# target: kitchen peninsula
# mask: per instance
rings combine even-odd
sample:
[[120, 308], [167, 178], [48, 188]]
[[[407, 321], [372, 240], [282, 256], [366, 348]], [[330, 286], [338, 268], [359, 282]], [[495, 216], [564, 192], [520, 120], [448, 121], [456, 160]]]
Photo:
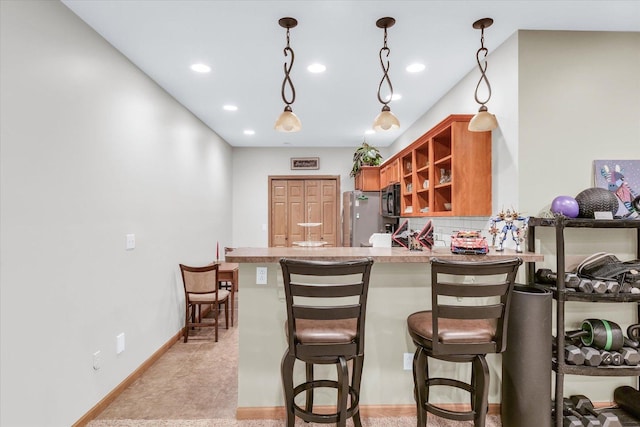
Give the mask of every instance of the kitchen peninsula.
[[[470, 260], [502, 259], [519, 256], [526, 262], [541, 262], [543, 258], [542, 254], [528, 253], [517, 254], [512, 249], [497, 253], [491, 248], [488, 255], [454, 255], [445, 247], [421, 251], [410, 251], [404, 248], [337, 247], [237, 248], [225, 254], [226, 262], [240, 263], [239, 280], [240, 304], [238, 325], [239, 329], [238, 390], [238, 419], [274, 417], [282, 414], [283, 400], [280, 375], [280, 362], [286, 347], [284, 325], [286, 314], [282, 276], [278, 262], [283, 257], [312, 260], [338, 261], [371, 256], [374, 260], [370, 283], [366, 318], [365, 359], [360, 406], [364, 413], [375, 408], [392, 415], [403, 411], [411, 411], [414, 404], [412, 371], [403, 369], [404, 352], [414, 354], [415, 348], [406, 330], [406, 318], [410, 313], [430, 308], [429, 260], [434, 257], [445, 259]], [[488, 360], [492, 377], [489, 401], [494, 404], [500, 401], [499, 380], [501, 373], [500, 358], [489, 356]], [[461, 394], [439, 395], [441, 403], [466, 403]], [[256, 284], [256, 267], [267, 267], [267, 284]], [[326, 403], [323, 395], [319, 392], [316, 401], [321, 405]], [[521, 268], [519, 282], [524, 283], [525, 268]], [[468, 371], [459, 370], [459, 375], [467, 377], [470, 373], [470, 365]]]

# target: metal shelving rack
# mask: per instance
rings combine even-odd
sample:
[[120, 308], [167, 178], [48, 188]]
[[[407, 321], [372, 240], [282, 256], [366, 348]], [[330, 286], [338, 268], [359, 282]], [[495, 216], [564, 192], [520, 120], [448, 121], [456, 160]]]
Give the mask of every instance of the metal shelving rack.
[[[535, 235], [536, 227], [555, 227], [556, 261], [557, 279], [555, 288], [551, 288], [556, 303], [556, 342], [557, 356], [552, 361], [552, 367], [555, 374], [555, 423], [557, 427], [562, 427], [562, 412], [565, 374], [592, 376], [640, 376], [640, 366], [617, 366], [595, 367], [570, 365], [564, 360], [565, 330], [565, 302], [570, 301], [593, 302], [606, 302], [637, 303], [637, 319], [640, 320], [640, 294], [590, 294], [566, 291], [564, 280], [565, 268], [565, 229], [570, 228], [595, 229], [636, 229], [636, 255], [640, 260], [640, 220], [631, 220], [615, 219], [611, 220], [579, 219], [573, 219], [559, 216], [552, 218], [530, 218], [527, 242], [529, 250], [535, 251]], [[527, 280], [529, 284], [534, 284], [536, 267], [534, 262], [527, 264]]]

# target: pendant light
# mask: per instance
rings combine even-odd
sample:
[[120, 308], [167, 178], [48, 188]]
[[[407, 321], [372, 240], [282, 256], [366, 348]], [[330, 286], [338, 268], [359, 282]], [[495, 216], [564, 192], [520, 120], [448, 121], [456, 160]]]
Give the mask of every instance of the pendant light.
[[[383, 76], [379, 85], [377, 95], [379, 102], [383, 104], [381, 112], [375, 119], [373, 125], [373, 129], [376, 131], [384, 131], [397, 129], [401, 126], [396, 116], [392, 113], [388, 105], [392, 98], [393, 94], [393, 88], [388, 73], [390, 64], [387, 58], [386, 65], [383, 59], [383, 54], [388, 58], [390, 50], [387, 46], [387, 28], [392, 27], [395, 23], [395, 19], [391, 17], [385, 17], [377, 20], [376, 27], [384, 29], [384, 40], [383, 47], [380, 49], [379, 54], [380, 63], [383, 71]], [[385, 101], [381, 96], [381, 88], [386, 79], [386, 81], [389, 88], [389, 97]]]
[[[488, 49], [484, 45], [484, 29], [490, 27], [493, 23], [493, 19], [489, 18], [483, 18], [473, 23], [473, 29], [481, 29], [481, 45], [476, 54], [476, 59], [481, 76], [476, 87], [474, 95], [476, 101], [480, 106], [478, 112], [471, 120], [468, 126], [468, 130], [477, 132], [486, 131], [490, 131], [498, 127], [496, 116], [489, 112], [485, 104], [491, 99], [491, 87], [486, 74], [487, 66], [486, 57], [488, 53]], [[483, 80], [487, 86], [488, 94], [485, 101], [481, 101], [478, 96], [479, 87]], [[480, 57], [482, 53], [482, 61]], [[482, 63], [484, 61], [484, 67]]]
[[[281, 95], [283, 100], [286, 105], [283, 112], [277, 119], [274, 127], [277, 131], [286, 132], [296, 132], [301, 130], [301, 123], [297, 116], [293, 113], [291, 106], [295, 100], [295, 88], [290, 77], [290, 73], [294, 62], [294, 53], [290, 46], [290, 29], [297, 26], [297, 20], [290, 17], [284, 17], [279, 20], [279, 25], [286, 29], [286, 46], [284, 49], [284, 54], [285, 58], [291, 56], [289, 64], [285, 60], [284, 67], [285, 76], [282, 84]], [[285, 89], [288, 84], [291, 94], [291, 100], [286, 97]]]

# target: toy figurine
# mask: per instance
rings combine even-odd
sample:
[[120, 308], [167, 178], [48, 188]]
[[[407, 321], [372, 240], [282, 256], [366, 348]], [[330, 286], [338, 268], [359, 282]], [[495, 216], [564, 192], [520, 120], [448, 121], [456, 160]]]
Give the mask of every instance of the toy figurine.
[[[513, 241], [516, 243], [516, 253], [523, 253], [521, 244], [524, 239], [528, 223], [528, 217], [523, 217], [516, 211], [507, 209], [506, 211], [502, 211], [495, 217], [491, 219], [491, 227], [489, 231], [492, 236], [492, 246], [495, 246], [497, 237], [499, 242], [496, 251], [504, 251], [504, 242], [510, 232]], [[497, 224], [501, 222], [505, 222], [502, 228], [499, 232]], [[516, 221], [523, 223], [520, 228], [517, 226]]]

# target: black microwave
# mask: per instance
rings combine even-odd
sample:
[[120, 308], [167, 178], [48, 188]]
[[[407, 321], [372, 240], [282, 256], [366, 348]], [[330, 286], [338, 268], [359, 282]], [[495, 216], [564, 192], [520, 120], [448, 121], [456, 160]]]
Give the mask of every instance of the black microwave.
[[389, 185], [381, 190], [381, 212], [382, 216], [389, 217], [400, 217], [400, 184], [398, 183]]

